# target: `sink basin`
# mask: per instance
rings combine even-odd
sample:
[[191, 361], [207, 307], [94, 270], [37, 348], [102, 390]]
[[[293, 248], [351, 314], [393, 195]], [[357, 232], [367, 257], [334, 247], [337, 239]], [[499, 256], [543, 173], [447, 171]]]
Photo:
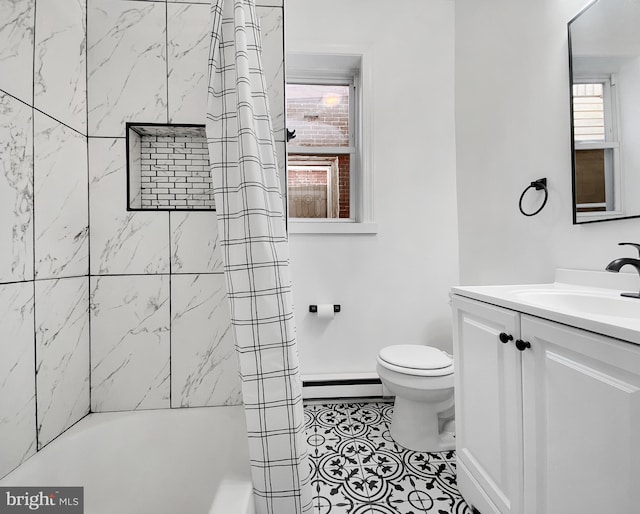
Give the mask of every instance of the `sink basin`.
[[599, 334], [640, 345], [640, 299], [620, 297], [621, 291], [637, 292], [640, 286], [637, 273], [611, 273], [604, 271], [566, 270], [557, 270], [555, 282], [532, 284], [513, 284], [466, 286], [453, 287], [452, 292], [457, 295], [554, 322], [576, 327]]
[[635, 299], [622, 297], [617, 293], [600, 292], [592, 291], [547, 289], [549, 290], [529, 290], [515, 291], [514, 295], [521, 301], [549, 309], [580, 313], [589, 315], [636, 319], [640, 321], [640, 299]]

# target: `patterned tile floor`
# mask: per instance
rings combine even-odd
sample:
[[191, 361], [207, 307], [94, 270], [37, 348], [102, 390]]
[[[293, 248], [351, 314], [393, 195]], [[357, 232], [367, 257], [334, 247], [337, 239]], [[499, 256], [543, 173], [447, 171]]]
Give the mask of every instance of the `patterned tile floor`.
[[417, 514], [422, 513], [445, 514], [472, 514], [456, 488], [455, 462], [455, 452], [424, 453], [408, 450], [392, 441], [389, 430], [393, 408], [393, 403], [353, 403], [329, 404], [307, 403], [305, 407], [305, 418], [314, 493], [314, 514]]

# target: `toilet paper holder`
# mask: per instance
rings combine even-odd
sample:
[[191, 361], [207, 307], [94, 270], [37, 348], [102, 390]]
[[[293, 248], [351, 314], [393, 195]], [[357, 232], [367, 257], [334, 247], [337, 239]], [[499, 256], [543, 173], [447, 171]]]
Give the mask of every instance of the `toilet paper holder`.
[[[309, 306], [309, 312], [312, 313], [317, 313], [318, 310], [318, 306], [314, 304], [310, 305]], [[341, 305], [339, 304], [335, 304], [334, 303], [333, 308], [334, 313], [342, 312], [341, 311]]]

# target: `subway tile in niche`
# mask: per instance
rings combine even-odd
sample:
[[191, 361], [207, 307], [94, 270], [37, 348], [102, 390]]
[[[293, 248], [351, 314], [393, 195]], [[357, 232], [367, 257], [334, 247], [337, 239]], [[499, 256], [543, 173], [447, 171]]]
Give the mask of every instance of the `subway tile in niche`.
[[226, 294], [224, 275], [173, 275], [171, 279], [172, 317], [172, 407], [183, 407], [229, 405], [241, 404], [241, 390]]
[[127, 146], [128, 204], [131, 210], [160, 211], [175, 211], [182, 210], [199, 211], [214, 210], [215, 206], [210, 169], [209, 155], [204, 125], [166, 124], [147, 124], [127, 123]]
[[[204, 134], [198, 137], [181, 135], [178, 129], [175, 135], [163, 137], [140, 135], [140, 202], [142, 210], [163, 209], [169, 210], [174, 209], [211, 210], [215, 209], [207, 143]], [[131, 180], [133, 167], [130, 163], [129, 170]], [[136, 158], [130, 152], [129, 159]]]
[[125, 136], [125, 122], [135, 119], [163, 123], [167, 123], [166, 16], [164, 3], [143, 1], [88, 0], [88, 59], [87, 63], [88, 85], [88, 130], [90, 136]]
[[169, 374], [169, 326], [169, 276], [134, 276], [91, 277], [90, 313], [91, 317], [91, 399], [93, 411], [132, 410], [170, 407]]
[[34, 41], [35, 0], [13, 0], [0, 2], [0, 89], [31, 105], [33, 101], [33, 63]]
[[35, 281], [36, 322], [36, 378], [38, 397], [38, 443], [40, 448], [49, 442], [89, 412], [89, 285], [87, 277]]
[[33, 282], [0, 285], [0, 366], [0, 478], [22, 463], [36, 451], [36, 432], [35, 419], [36, 415], [34, 353], [34, 311]]
[[32, 109], [7, 94], [0, 92], [0, 242], [0, 282], [11, 282], [33, 279], [33, 128]]
[[87, 164], [87, 138], [47, 116], [35, 111], [34, 169], [35, 189], [34, 193], [36, 278], [55, 278], [88, 274], [88, 209], [87, 186], [88, 175]]
[[34, 72], [34, 106], [56, 119], [84, 134], [87, 132], [86, 77], [86, 0], [47, 0], [38, 2], [36, 13], [36, 46]]

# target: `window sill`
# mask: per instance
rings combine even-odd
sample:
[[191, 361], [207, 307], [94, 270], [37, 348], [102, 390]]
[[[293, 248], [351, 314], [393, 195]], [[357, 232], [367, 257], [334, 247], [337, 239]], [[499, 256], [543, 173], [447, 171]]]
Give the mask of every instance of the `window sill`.
[[378, 228], [376, 223], [359, 223], [351, 222], [347, 223], [341, 222], [309, 222], [289, 220], [288, 227], [289, 234], [377, 234]]
[[576, 220], [578, 223], [594, 221], [599, 221], [613, 219], [617, 219], [623, 217], [624, 215], [623, 211], [617, 210], [613, 210], [611, 211], [582, 212], [576, 213]]

